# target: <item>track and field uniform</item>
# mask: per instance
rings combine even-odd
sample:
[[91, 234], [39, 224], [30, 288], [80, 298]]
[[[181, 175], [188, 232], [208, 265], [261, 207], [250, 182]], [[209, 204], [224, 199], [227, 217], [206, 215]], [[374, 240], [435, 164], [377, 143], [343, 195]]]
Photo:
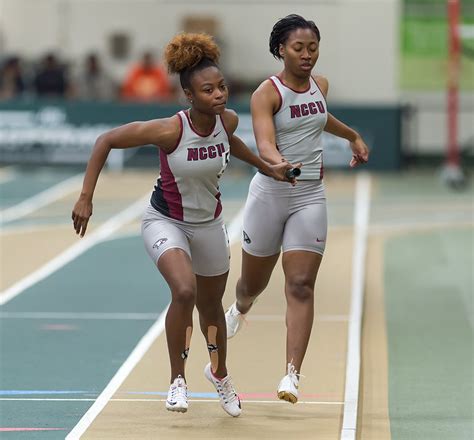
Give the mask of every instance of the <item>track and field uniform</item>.
[[181, 134], [174, 150], [169, 155], [160, 150], [161, 172], [142, 222], [142, 233], [147, 251], [156, 264], [165, 251], [172, 248], [182, 248], [191, 258], [194, 272], [199, 275], [208, 276], [218, 276], [229, 270], [229, 245], [228, 238], [221, 214], [222, 208], [218, 182], [227, 165], [230, 154], [229, 138], [221, 116], [217, 114], [214, 128], [207, 135], [197, 132], [191, 122], [188, 111], [180, 111], [178, 115], [181, 127]]
[[243, 229], [243, 249], [249, 254], [263, 257], [276, 254], [280, 251], [303, 250], [323, 254], [327, 235], [327, 219], [326, 200], [323, 181], [323, 149], [321, 136], [327, 121], [327, 107], [325, 99], [315, 80], [311, 76], [308, 89], [303, 92], [295, 91], [287, 86], [275, 75], [269, 78], [280, 97], [280, 105], [273, 117], [277, 147], [282, 156], [292, 163], [302, 162], [301, 174], [295, 187], [286, 182], [280, 182], [260, 173], [256, 174], [252, 180], [244, 212]]

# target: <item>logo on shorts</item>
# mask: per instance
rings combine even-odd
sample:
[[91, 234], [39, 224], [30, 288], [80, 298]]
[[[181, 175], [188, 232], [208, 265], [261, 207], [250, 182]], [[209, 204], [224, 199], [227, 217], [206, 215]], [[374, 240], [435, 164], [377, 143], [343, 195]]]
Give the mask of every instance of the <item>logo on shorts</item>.
[[325, 242], [327, 240], [323, 239], [316, 238], [316, 242], [319, 243]]
[[245, 243], [249, 244], [251, 243], [251, 239], [250, 238], [244, 230], [243, 232], [243, 239]]
[[165, 243], [168, 239], [169, 238], [162, 238], [158, 240], [153, 244], [152, 248], [154, 248], [158, 250], [161, 245]]

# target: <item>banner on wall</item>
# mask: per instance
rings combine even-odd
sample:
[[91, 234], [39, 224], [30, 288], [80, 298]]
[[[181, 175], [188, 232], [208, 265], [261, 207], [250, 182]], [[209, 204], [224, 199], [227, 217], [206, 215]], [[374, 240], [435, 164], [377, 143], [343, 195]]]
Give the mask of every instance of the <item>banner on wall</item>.
[[[4, 163], [41, 163], [84, 164], [89, 159], [93, 145], [100, 134], [118, 125], [137, 120], [147, 120], [168, 116], [177, 112], [179, 108], [172, 106], [108, 103], [64, 102], [9, 102], [0, 104], [0, 161]], [[359, 131], [371, 148], [372, 152], [370, 167], [376, 169], [397, 169], [400, 163], [400, 112], [398, 108], [382, 108], [358, 107], [345, 108], [340, 107], [331, 109], [332, 113]], [[346, 140], [324, 133], [324, 162], [326, 167], [346, 167], [351, 157], [351, 151]], [[248, 108], [234, 108], [239, 114], [239, 126], [236, 133], [249, 147], [256, 151], [251, 119]], [[109, 165], [120, 169], [139, 149], [113, 150], [109, 158]]]

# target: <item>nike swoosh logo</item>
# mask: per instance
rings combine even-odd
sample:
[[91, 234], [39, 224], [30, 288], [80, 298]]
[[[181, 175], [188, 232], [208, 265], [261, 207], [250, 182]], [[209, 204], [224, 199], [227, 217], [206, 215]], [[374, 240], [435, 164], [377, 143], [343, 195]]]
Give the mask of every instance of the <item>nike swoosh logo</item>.
[[216, 133], [212, 136], [214, 137], [218, 136], [221, 132], [222, 131], [220, 131]]
[[321, 240], [318, 238], [317, 237], [316, 242], [320, 243], [321, 242], [325, 242], [324, 238], [323, 240]]
[[172, 406], [176, 405], [177, 402], [172, 402], [168, 400], [167, 399], [167, 403]]
[[315, 91], [310, 92], [310, 95], [314, 95], [317, 91], [318, 90], [313, 90]]

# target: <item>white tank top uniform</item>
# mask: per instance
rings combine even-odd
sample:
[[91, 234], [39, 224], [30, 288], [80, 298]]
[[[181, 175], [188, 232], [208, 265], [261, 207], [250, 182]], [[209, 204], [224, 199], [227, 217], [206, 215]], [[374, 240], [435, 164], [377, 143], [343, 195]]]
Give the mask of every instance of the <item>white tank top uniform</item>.
[[303, 164], [297, 185], [293, 187], [290, 183], [277, 181], [261, 173], [257, 173], [252, 180], [244, 212], [243, 229], [243, 248], [249, 254], [264, 257], [291, 250], [304, 250], [324, 254], [327, 232], [327, 220], [326, 201], [323, 182], [323, 155], [322, 134], [327, 121], [327, 107], [325, 99], [315, 80], [311, 77], [306, 91], [298, 92], [285, 85], [279, 77], [273, 75], [270, 80], [280, 98], [280, 105], [273, 117], [277, 147], [282, 156], [290, 162]]
[[208, 133], [200, 133], [194, 128], [188, 111], [180, 111], [178, 115], [181, 128], [181, 133], [175, 149], [167, 154], [159, 150], [161, 167], [160, 174], [142, 223], [142, 233], [148, 253], [156, 264], [163, 253], [170, 248], [182, 248], [191, 258], [194, 272], [199, 275], [214, 276], [227, 272], [229, 268], [229, 246], [227, 234], [221, 215], [222, 207], [220, 199], [219, 180], [225, 169], [229, 160], [230, 152], [229, 138], [221, 116], [217, 115], [214, 128]]

